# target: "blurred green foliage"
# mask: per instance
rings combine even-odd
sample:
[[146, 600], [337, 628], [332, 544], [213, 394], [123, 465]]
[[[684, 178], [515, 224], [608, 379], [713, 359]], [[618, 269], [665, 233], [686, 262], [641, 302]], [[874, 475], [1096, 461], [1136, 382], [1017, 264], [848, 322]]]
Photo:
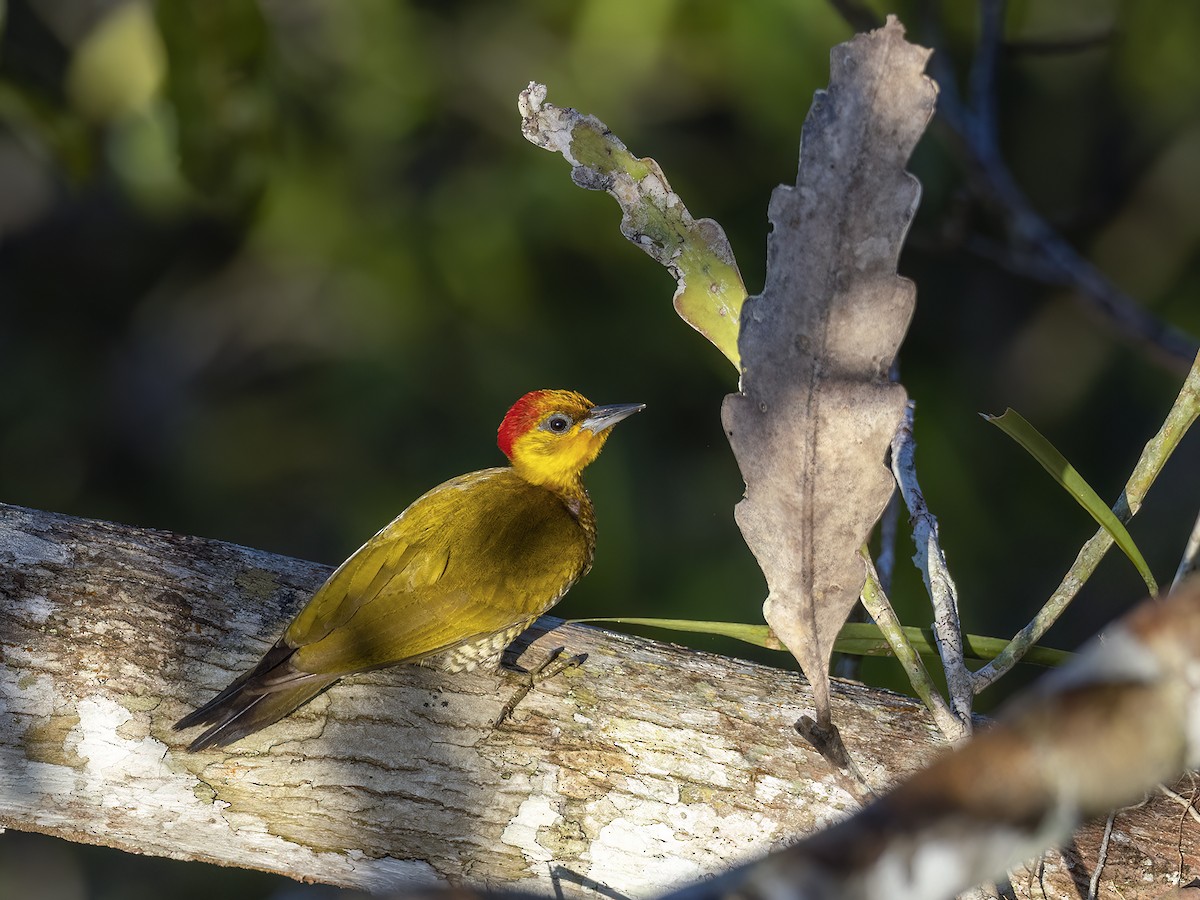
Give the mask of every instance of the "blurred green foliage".
[[[620, 237], [612, 199], [573, 188], [564, 163], [521, 139], [516, 95], [532, 78], [549, 84], [551, 100], [599, 115], [636, 154], [655, 157], [694, 215], [715, 217], [727, 231], [750, 291], [762, 284], [767, 201], [773, 185], [794, 179], [800, 126], [814, 91], [827, 82], [829, 49], [851, 33], [825, 0], [583, 0], [577, 3], [398, 0], [167, 0], [149, 5], [73, 0], [7, 0], [0, 20], [0, 501], [214, 537], [335, 564], [422, 491], [452, 475], [501, 462], [493, 431], [510, 402], [532, 387], [574, 387], [598, 402], [646, 401], [648, 412], [623, 428], [589, 476], [601, 527], [596, 569], [558, 608], [565, 615], [635, 615], [760, 621], [764, 584], [731, 519], [742, 485], [718, 421], [721, 398], [736, 386], [727, 361], [672, 313], [670, 277]], [[902, 377], [917, 402], [918, 467], [962, 595], [964, 626], [980, 634], [1011, 634], [1055, 585], [1094, 524], [974, 413], [1011, 406], [1024, 412], [1110, 502], [1173, 398], [1180, 377], [1072, 304], [1067, 293], [1022, 279], [967, 250], [972, 237], [996, 237], [995, 217], [966, 190], [956, 145], [934, 129], [912, 161], [926, 193], [901, 269], [919, 284], [918, 312], [901, 357]], [[1181, 328], [1200, 328], [1200, 6], [1122, 0], [1011, 3], [998, 81], [1003, 151], [1035, 206], [1138, 300]], [[1196, 437], [1185, 443], [1131, 529], [1159, 580], [1169, 579], [1200, 497]], [[1069, 648], [1143, 594], [1125, 560], [1110, 559], [1048, 643]], [[959, 72], [968, 70], [976, 25], [974, 5], [948, 3], [936, 14]], [[929, 620], [918, 577], [902, 563], [893, 593], [906, 624]], [[924, 43], [927, 3], [901, 0], [890, 7]], [[1029, 42], [1099, 36], [1078, 48], [1028, 53]], [[84, 880], [62, 897], [132, 896]], [[887, 661], [871, 662], [867, 678], [891, 678]]]

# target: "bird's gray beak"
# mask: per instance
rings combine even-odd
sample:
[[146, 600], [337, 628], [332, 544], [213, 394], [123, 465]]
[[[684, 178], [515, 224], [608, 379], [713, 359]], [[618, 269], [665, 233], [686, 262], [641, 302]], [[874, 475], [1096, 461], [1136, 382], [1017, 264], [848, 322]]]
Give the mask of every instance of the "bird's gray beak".
[[597, 434], [631, 415], [644, 409], [645, 403], [633, 403], [631, 404], [615, 404], [593, 407], [586, 418], [580, 423], [580, 427], [591, 431]]

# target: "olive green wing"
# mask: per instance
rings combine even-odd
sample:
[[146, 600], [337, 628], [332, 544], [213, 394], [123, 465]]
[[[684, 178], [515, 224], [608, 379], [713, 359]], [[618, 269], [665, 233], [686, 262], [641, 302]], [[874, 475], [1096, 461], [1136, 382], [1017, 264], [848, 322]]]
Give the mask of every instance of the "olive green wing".
[[527, 621], [547, 609], [582, 575], [591, 561], [591, 539], [557, 495], [524, 481], [507, 469], [492, 469], [456, 479], [430, 491], [374, 537], [334, 573], [287, 630], [285, 641], [298, 648], [290, 662], [299, 672], [319, 674], [346, 673], [431, 656], [471, 640]]

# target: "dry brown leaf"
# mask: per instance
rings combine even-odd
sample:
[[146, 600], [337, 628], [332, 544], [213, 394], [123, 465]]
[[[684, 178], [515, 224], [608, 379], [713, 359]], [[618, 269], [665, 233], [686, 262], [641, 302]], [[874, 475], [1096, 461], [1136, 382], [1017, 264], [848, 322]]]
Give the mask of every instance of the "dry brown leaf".
[[828, 666], [834, 641], [864, 583], [863, 563], [856, 555], [885, 506], [894, 485], [883, 459], [907, 399], [903, 388], [888, 380], [888, 372], [911, 318], [915, 301], [915, 285], [895, 274], [899, 252], [918, 203], [920, 185], [903, 167], [934, 111], [937, 86], [922, 73], [930, 51], [905, 42], [900, 22], [890, 16], [885, 27], [832, 49], [830, 88], [817, 94], [804, 126], [797, 185], [778, 187], [771, 198], [767, 280], [763, 293], [745, 303], [739, 345], [742, 364], [741, 393], [726, 397], [722, 419], [748, 488], [736, 511], [737, 522], [768, 580], [765, 619], [796, 657], [814, 686], [819, 724], [830, 725]]

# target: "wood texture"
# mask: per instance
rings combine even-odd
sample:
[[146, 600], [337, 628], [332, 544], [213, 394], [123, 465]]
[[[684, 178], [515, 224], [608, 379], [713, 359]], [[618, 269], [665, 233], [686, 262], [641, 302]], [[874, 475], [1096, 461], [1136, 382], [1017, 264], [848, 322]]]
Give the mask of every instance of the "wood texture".
[[[858, 801], [823, 760], [795, 735], [791, 723], [812, 711], [809, 686], [792, 673], [584, 627], [556, 627], [533, 635], [520, 660], [533, 665], [557, 645], [590, 655], [585, 665], [537, 688], [499, 731], [489, 725], [516, 686], [510, 678], [488, 674], [448, 675], [421, 668], [398, 668], [344, 680], [288, 719], [226, 750], [189, 754], [170, 724], [255, 660], [329, 569], [224, 543], [0, 506], [0, 825], [133, 851], [276, 871], [298, 878], [377, 890], [422, 884], [502, 885], [549, 893], [649, 896], [778, 847], [847, 813]], [[1160, 794], [1117, 817], [1100, 896], [1150, 896], [1200, 869], [1200, 830], [1181, 801]], [[848, 746], [877, 790], [922, 765], [936, 750], [936, 732], [922, 708], [894, 694], [836, 681], [833, 711]], [[1098, 826], [1078, 834], [1070, 865], [1049, 853], [1041, 879], [1023, 871], [1014, 878], [1020, 897], [1077, 897], [1075, 882], [1087, 884], [1099, 841]], [[1185, 799], [1195, 791], [1185, 783], [1174, 788]]]

